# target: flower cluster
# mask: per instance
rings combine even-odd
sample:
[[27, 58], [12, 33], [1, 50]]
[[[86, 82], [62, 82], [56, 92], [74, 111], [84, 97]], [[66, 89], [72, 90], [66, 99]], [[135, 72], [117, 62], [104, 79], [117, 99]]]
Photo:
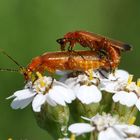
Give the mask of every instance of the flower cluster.
[[[140, 82], [139, 78], [136, 83], [132, 81], [133, 76], [127, 72], [123, 70], [117, 70], [113, 73], [109, 73], [102, 70], [98, 71], [82, 72], [61, 73], [61, 79], [57, 80], [50, 77], [43, 76], [37, 72], [38, 79], [34, 81], [28, 81], [25, 86], [24, 89], [17, 91], [11, 96], [6, 99], [14, 98], [10, 106], [14, 109], [22, 109], [32, 103], [32, 107], [38, 124], [42, 128], [46, 130], [56, 138], [61, 137], [61, 131], [65, 139], [69, 139], [65, 137], [68, 135], [67, 128], [70, 119], [74, 121], [70, 122], [75, 124], [69, 125], [68, 129], [72, 134], [70, 139], [74, 140], [76, 136], [83, 138], [80, 134], [91, 133], [90, 140], [95, 139], [103, 140], [106, 136], [106, 140], [114, 139], [119, 140], [128, 139], [126, 140], [135, 139], [140, 139], [140, 128], [132, 124], [135, 122], [137, 113], [140, 109]], [[49, 128], [50, 123], [55, 126], [57, 132], [51, 131]], [[80, 121], [80, 123], [75, 123], [76, 121]], [[89, 121], [89, 123], [85, 123], [84, 121]], [[89, 139], [89, 137], [86, 138]]]
[[140, 138], [140, 127], [133, 125], [124, 124], [120, 122], [117, 116], [112, 117], [110, 114], [103, 114], [101, 115], [97, 114], [97, 115], [93, 117], [90, 119], [83, 117], [82, 118], [90, 122], [91, 123], [77, 123], [70, 125], [68, 129], [73, 133], [77, 135], [80, 135], [86, 133], [92, 132], [94, 138], [97, 137], [96, 133], [98, 132], [98, 139], [101, 140], [105, 140], [103, 139], [110, 140], [114, 140], [112, 139], [119, 140], [133, 140], [131, 139], [139, 140]]
[[66, 85], [58, 81], [54, 80], [52, 82], [52, 79], [53, 78], [44, 76], [45, 77], [41, 77], [33, 83], [32, 84], [30, 80], [27, 84], [26, 84], [24, 89], [22, 90], [17, 91], [11, 96], [6, 99], [14, 98], [14, 99], [11, 104], [11, 107], [14, 109], [18, 109], [18, 108], [22, 109], [26, 107], [26, 106], [32, 102], [33, 111], [38, 112], [42, 111], [41, 110], [41, 106], [46, 103], [47, 103], [52, 106], [56, 106], [58, 104], [64, 106], [66, 106], [66, 103], [71, 103], [75, 98], [75, 96], [72, 90]]

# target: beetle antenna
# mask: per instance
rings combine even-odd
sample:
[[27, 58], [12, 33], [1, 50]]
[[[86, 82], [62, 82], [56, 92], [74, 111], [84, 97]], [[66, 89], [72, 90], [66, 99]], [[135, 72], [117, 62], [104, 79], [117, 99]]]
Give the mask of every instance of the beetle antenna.
[[0, 71], [6, 71], [15, 72], [19, 72], [19, 70], [15, 69], [4, 68], [0, 68]]
[[8, 54], [3, 50], [1, 48], [0, 50], [2, 53], [3, 54], [9, 58], [11, 60], [18, 66], [19, 66], [20, 69], [23, 69], [23, 67], [14, 59]]

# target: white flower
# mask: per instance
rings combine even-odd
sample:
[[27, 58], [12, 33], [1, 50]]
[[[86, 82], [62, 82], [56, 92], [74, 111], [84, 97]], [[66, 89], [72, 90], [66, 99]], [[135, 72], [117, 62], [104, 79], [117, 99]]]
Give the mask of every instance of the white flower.
[[124, 91], [120, 91], [118, 92], [113, 96], [113, 100], [114, 102], [118, 102], [123, 105], [125, 105], [129, 107], [131, 107], [136, 103], [137, 99], [137, 97], [135, 93], [131, 92], [127, 93], [129, 92]]
[[96, 84], [98, 84], [99, 81], [97, 80], [99, 79], [93, 78], [93, 80], [89, 80], [89, 77], [84, 74], [81, 74], [76, 77], [72, 78], [68, 78], [64, 83], [70, 87], [72, 89], [73, 89], [74, 92], [76, 96], [82, 103], [87, 104], [96, 103], [100, 102], [101, 98], [102, 100], [102, 95], [100, 91], [97, 87]]
[[140, 138], [140, 127], [139, 127], [135, 125], [128, 125], [122, 124], [124, 125], [116, 125], [117, 128], [120, 129], [130, 137], [133, 137]]
[[103, 81], [106, 80], [104, 81], [109, 80], [111, 80], [109, 81], [114, 80], [118, 80], [118, 79], [122, 80], [126, 80], [127, 82], [129, 75], [130, 74], [126, 71], [121, 69], [116, 69], [115, 72], [110, 73], [102, 70], [103, 71], [99, 70], [101, 71], [95, 71], [95, 72], [94, 76], [97, 77]]
[[70, 140], [70, 138], [60, 138], [57, 140]]
[[125, 106], [131, 107], [135, 105], [138, 109], [140, 112], [140, 87], [138, 86], [137, 86], [135, 82], [131, 82], [131, 83], [127, 85], [124, 89], [124, 90], [119, 91], [114, 94], [113, 96], [113, 100], [114, 102], [118, 102], [123, 105], [127, 105]]
[[[11, 104], [11, 107], [14, 109], [22, 109], [26, 107], [26, 106], [32, 102], [32, 106], [34, 111], [36, 112], [40, 112], [41, 110], [41, 106], [46, 103], [47, 103], [52, 106], [56, 106], [58, 104], [64, 106], [67, 104], [65, 103], [71, 103], [75, 98], [75, 96], [72, 90], [66, 85], [62, 83], [55, 80], [52, 82], [52, 78], [44, 76], [40, 78], [33, 83], [29, 82], [25, 87], [25, 89], [17, 91], [11, 96], [6, 99], [14, 98], [14, 99]], [[52, 84], [52, 87], [51, 84], [51, 82]], [[49, 87], [51, 86], [51, 88]]]
[[82, 118], [86, 120], [90, 121], [90, 124], [86, 123], [78, 123], [70, 125], [68, 129], [71, 133], [78, 135], [79, 135], [90, 132], [97, 133], [98, 131], [98, 140], [125, 140], [125, 139], [129, 140], [131, 138], [140, 138], [140, 128], [138, 126], [132, 125], [131, 126], [129, 125], [122, 124], [119, 122], [117, 117], [113, 117], [109, 114], [103, 114], [103, 116], [97, 114], [97, 115], [90, 119], [83, 117]]
[[94, 128], [96, 127], [94, 127], [87, 123], [76, 123], [71, 125], [70, 125], [68, 129], [68, 130], [77, 135], [80, 135], [84, 133], [88, 133], [96, 129]]
[[29, 103], [30, 105], [30, 103], [33, 99], [36, 94], [37, 93], [33, 92], [29, 89], [25, 89], [17, 91], [13, 94], [13, 95], [7, 98], [8, 99], [14, 98], [14, 99], [11, 104], [11, 107], [14, 109], [21, 109], [25, 108]]
[[96, 103], [100, 102], [100, 101], [102, 97], [102, 95], [98, 88], [94, 85], [89, 85], [91, 86], [82, 85], [84, 86], [76, 87], [75, 90], [76, 96], [81, 102], [85, 104]]
[[129, 138], [124, 139], [126, 140], [140, 140], [140, 138], [136, 138], [131, 137]]
[[123, 70], [116, 70], [115, 73], [113, 73], [109, 74], [107, 78], [101, 78], [100, 81], [101, 81], [99, 86], [101, 90], [103, 90], [111, 93], [115, 93], [115, 92], [120, 90], [124, 88], [127, 84], [129, 76], [128, 72], [127, 72]]
[[115, 102], [119, 102], [120, 104], [125, 105], [129, 107], [131, 107], [135, 105], [138, 109], [140, 112], [140, 86], [138, 86], [139, 84], [134, 83], [136, 82], [132, 82], [132, 80], [133, 76], [128, 74], [128, 72], [121, 70], [116, 70], [113, 76], [113, 74], [108, 75], [108, 79], [102, 78], [99, 86], [100, 89], [108, 92], [114, 93], [113, 97], [113, 101]]

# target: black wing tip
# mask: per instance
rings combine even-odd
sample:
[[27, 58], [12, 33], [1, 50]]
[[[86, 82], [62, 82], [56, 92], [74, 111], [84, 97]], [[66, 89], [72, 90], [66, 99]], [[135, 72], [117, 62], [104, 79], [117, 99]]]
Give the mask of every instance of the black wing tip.
[[125, 44], [123, 45], [124, 51], [131, 51], [133, 47], [131, 46], [133, 45]]

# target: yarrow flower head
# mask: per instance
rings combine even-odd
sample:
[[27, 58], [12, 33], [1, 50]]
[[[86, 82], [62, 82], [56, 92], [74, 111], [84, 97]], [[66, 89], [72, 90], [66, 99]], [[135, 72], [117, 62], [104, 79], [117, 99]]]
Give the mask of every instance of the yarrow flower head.
[[[103, 95], [103, 101], [102, 99], [103, 104], [100, 106], [103, 106], [105, 112], [106, 111], [108, 107], [108, 109], [112, 110], [112, 113], [117, 114], [115, 113], [120, 114], [120, 119], [125, 122], [130, 123], [134, 123], [134, 122], [136, 118], [137, 110], [140, 110], [140, 103], [139, 96], [140, 90], [139, 82], [136, 83], [132, 81], [133, 76], [129, 74], [129, 73], [123, 70], [117, 70], [113, 73], [105, 75], [107, 78], [101, 77], [99, 72], [96, 73], [100, 79], [99, 89], [102, 91]], [[106, 104], [111, 103], [109, 106], [105, 105], [106, 102]], [[104, 100], [107, 99], [106, 101]], [[109, 107], [110, 105], [110, 109]]]
[[91, 79], [86, 75], [84, 74], [80, 74], [76, 77], [71, 77], [65, 80], [64, 83], [70, 87], [74, 91], [75, 95], [79, 101], [80, 100], [83, 104], [86, 104], [97, 103], [101, 101], [102, 97], [101, 91], [99, 90], [97, 86], [98, 86], [99, 79], [95, 78]]
[[[21, 66], [10, 56], [2, 50], [2, 53], [8, 57], [19, 66], [19, 72], [23, 74], [26, 81], [27, 82], [24, 89], [17, 91], [11, 96], [6, 99], [14, 98], [10, 106], [14, 109], [23, 109], [31, 103], [33, 112], [38, 125], [49, 133], [54, 139], [65, 140], [75, 140], [78, 136], [84, 139], [83, 133], [87, 140], [90, 136], [90, 140], [140, 140], [140, 127], [133, 125], [136, 119], [137, 112], [140, 111], [140, 79], [137, 83], [132, 81], [133, 76], [126, 71], [122, 70], [117, 70], [121, 56], [121, 51], [127, 51], [131, 50], [131, 45], [120, 43], [86, 32], [76, 32], [67, 34], [62, 38], [57, 40], [63, 50], [64, 50], [68, 43], [71, 50], [64, 53], [62, 52], [46, 53], [33, 59], [29, 65], [25, 68]], [[73, 46], [77, 42], [81, 45], [94, 49], [89, 51], [78, 51], [76, 52], [72, 50]], [[58, 81], [51, 77], [44, 76], [40, 75], [46, 71], [51, 72], [55, 72], [63, 77]], [[68, 127], [69, 122], [72, 123], [75, 121], [80, 121], [80, 123], [74, 123]], [[68, 135], [68, 130], [73, 134]], [[86, 136], [86, 132], [91, 134]], [[17, 71], [16, 69], [11, 71]], [[69, 70], [64, 72], [63, 70]]]
[[[92, 75], [82, 72], [76, 74], [70, 73], [65, 74], [61, 81], [61, 82], [56, 80], [51, 77], [42, 76], [40, 73], [37, 73], [38, 79], [33, 82], [32, 81], [28, 81], [23, 90], [16, 91], [13, 95], [7, 98], [8, 99], [14, 98], [11, 104], [12, 109], [24, 108], [31, 103], [38, 125], [42, 128], [48, 131], [54, 138], [62, 136], [59, 135], [63, 134], [65, 140], [67, 137], [67, 126], [69, 121], [69, 117], [72, 116], [74, 120], [79, 120], [80, 116], [86, 116], [81, 118], [85, 120], [90, 122], [88, 123], [77, 123], [70, 125], [68, 129], [72, 134], [69, 140], [75, 140], [75, 135], [78, 136], [86, 133], [90, 133], [97, 139], [102, 140], [105, 138], [108, 140], [112, 139], [121, 140], [127, 139], [128, 140], [133, 138], [137, 140], [140, 138], [140, 128], [134, 125], [129, 125], [134, 123], [136, 115], [133, 108], [128, 112], [123, 111], [124, 108], [121, 106], [122, 110], [116, 105], [120, 104], [124, 106], [131, 107], [136, 106], [139, 110], [140, 106], [140, 80], [136, 83], [132, 81], [132, 77], [125, 71], [121, 70], [117, 70], [113, 73], [105, 73], [108, 75], [104, 75], [102, 72], [94, 71]], [[50, 130], [48, 123], [55, 127], [57, 132]], [[76, 117], [70, 112], [78, 112]], [[110, 112], [114, 116], [102, 112]], [[104, 113], [101, 115], [97, 114], [99, 113]], [[71, 104], [70, 107], [66, 104]], [[74, 101], [72, 105], [71, 102]], [[79, 114], [79, 118], [77, 117]]]
[[76, 123], [69, 126], [68, 130], [72, 133], [76, 134], [77, 136], [83, 134], [87, 133], [92, 132], [94, 136], [98, 136], [98, 140], [102, 140], [106, 139], [107, 140], [111, 140], [115, 139], [116, 140], [120, 140], [132, 138], [136, 138], [136, 140], [138, 140], [140, 137], [140, 128], [134, 125], [128, 125], [120, 123], [118, 117], [113, 117], [109, 114], [105, 114], [101, 115], [97, 114], [97, 115], [91, 118], [91, 119], [83, 117], [82, 118], [88, 121], [90, 121], [90, 124], [86, 123]]
[[119, 103], [128, 107], [136, 106], [139, 111], [140, 111], [140, 88], [139, 83], [140, 81], [138, 80], [137, 84], [136, 82], [132, 82], [132, 77], [130, 74], [130, 77], [128, 81], [127, 85], [125, 85], [125, 87], [119, 91], [116, 91], [113, 97], [113, 101], [115, 102], [119, 102]]
[[41, 106], [46, 103], [47, 103], [52, 106], [56, 106], [57, 104], [62, 106], [66, 106], [66, 103], [71, 103], [75, 98], [75, 96], [72, 90], [66, 85], [60, 82], [55, 80], [55, 78], [52, 82], [52, 79], [53, 78], [44, 76], [45, 77], [39, 76], [39, 79], [37, 80], [33, 83], [32, 82], [28, 82], [23, 90], [16, 91], [13, 95], [7, 98], [8, 99], [14, 98], [14, 99], [11, 104], [11, 107], [14, 109], [18, 109], [18, 108], [22, 109], [29, 105], [32, 102], [33, 111], [38, 112], [42, 111], [41, 110]]
[[110, 93], [115, 93], [115, 92], [120, 90], [124, 88], [127, 84], [129, 76], [129, 73], [123, 70], [115, 70], [115, 72], [110, 74], [107, 73], [107, 77], [106, 75], [107, 78], [102, 77], [98, 74], [101, 80], [99, 87], [100, 87], [100, 90], [109, 92]]

